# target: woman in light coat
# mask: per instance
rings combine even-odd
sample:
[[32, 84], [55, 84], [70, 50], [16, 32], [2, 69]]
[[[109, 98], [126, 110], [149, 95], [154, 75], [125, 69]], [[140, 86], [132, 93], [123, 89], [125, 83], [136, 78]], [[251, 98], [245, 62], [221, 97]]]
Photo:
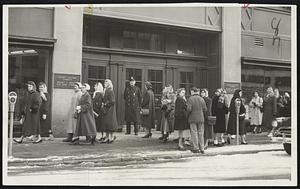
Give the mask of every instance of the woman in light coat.
[[78, 106], [76, 106], [76, 111], [78, 115], [76, 128], [72, 142], [72, 144], [79, 144], [79, 136], [85, 136], [90, 139], [91, 146], [92, 145], [93, 145], [95, 141], [97, 133], [96, 128], [94, 115], [93, 110], [92, 99], [89, 93], [88, 94], [88, 90], [90, 90], [90, 86], [86, 83], [84, 83], [81, 88], [82, 94], [81, 98], [80, 98]]
[[262, 115], [262, 111], [263, 101], [262, 97], [259, 96], [257, 91], [256, 90], [253, 94], [253, 97], [249, 104], [250, 110], [250, 125], [254, 127], [253, 133], [261, 133]]

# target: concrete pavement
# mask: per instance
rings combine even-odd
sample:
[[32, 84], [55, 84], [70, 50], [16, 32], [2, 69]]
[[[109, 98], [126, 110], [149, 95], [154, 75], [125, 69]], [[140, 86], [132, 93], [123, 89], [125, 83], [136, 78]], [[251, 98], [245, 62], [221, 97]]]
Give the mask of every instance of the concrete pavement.
[[[279, 151], [283, 150], [282, 144], [272, 143], [268, 138], [266, 133], [258, 134], [248, 134], [247, 137], [248, 145], [240, 145], [238, 146], [233, 143], [236, 141], [232, 141], [233, 144], [227, 145], [220, 147], [209, 146], [204, 155], [200, 154], [194, 154], [189, 151], [190, 150], [182, 151], [177, 150], [177, 143], [172, 141], [177, 137], [177, 133], [171, 134], [169, 142], [165, 143], [157, 139], [160, 137], [160, 133], [154, 130], [152, 138], [141, 138], [145, 133], [139, 133], [139, 136], [131, 135], [124, 135], [124, 133], [115, 133], [118, 139], [111, 144], [105, 144], [97, 143], [93, 146], [88, 144], [72, 145], [62, 142], [62, 138], [56, 138], [52, 141], [44, 141], [38, 144], [33, 144], [30, 142], [25, 142], [21, 144], [13, 143], [13, 158], [8, 159], [8, 169], [11, 170], [15, 167], [30, 167], [34, 166], [45, 167], [49, 167], [58, 165], [62, 165], [66, 166], [71, 165], [96, 166], [106, 166], [125, 165], [135, 163], [140, 163], [172, 161], [182, 158], [198, 156], [207, 156], [224, 155], [248, 153], [255, 153], [265, 151]], [[81, 140], [85, 140], [84, 136]]]

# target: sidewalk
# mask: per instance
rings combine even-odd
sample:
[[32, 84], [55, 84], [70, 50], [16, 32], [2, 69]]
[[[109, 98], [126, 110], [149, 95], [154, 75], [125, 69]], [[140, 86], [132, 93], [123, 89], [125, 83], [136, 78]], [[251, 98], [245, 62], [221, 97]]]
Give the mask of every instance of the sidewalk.
[[[54, 141], [44, 141], [38, 144], [34, 144], [27, 142], [20, 144], [13, 143], [13, 158], [8, 159], [8, 168], [22, 166], [53, 166], [58, 165], [93, 164], [90, 166], [105, 166], [120, 165], [141, 162], [145, 163], [148, 162], [168, 160], [175, 160], [181, 158], [200, 156], [225, 155], [248, 153], [255, 153], [265, 151], [283, 150], [282, 144], [272, 143], [268, 138], [265, 133], [254, 135], [249, 133], [247, 136], [248, 145], [235, 145], [235, 140], [232, 141], [232, 144], [219, 147], [210, 146], [205, 152], [205, 154], [194, 154], [189, 151], [190, 150], [182, 151], [177, 150], [177, 143], [173, 141], [177, 136], [177, 133], [173, 133], [167, 143], [164, 143], [157, 139], [160, 137], [160, 133], [154, 130], [152, 138], [141, 138], [145, 133], [140, 132], [138, 136], [132, 135], [124, 135], [124, 133], [115, 133], [118, 139], [111, 144], [105, 144], [97, 143], [93, 146], [88, 144], [72, 145], [62, 142], [62, 138], [55, 138]], [[81, 140], [85, 140], [84, 136]]]

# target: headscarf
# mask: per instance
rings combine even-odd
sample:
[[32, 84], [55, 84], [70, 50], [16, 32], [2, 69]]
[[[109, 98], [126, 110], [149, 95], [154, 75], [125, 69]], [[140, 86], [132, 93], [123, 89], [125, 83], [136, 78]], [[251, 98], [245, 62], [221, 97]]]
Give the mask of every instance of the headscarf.
[[33, 87], [33, 91], [36, 91], [37, 87], [36, 89], [36, 85], [33, 81], [29, 81], [25, 84], [30, 85], [34, 86]]
[[83, 83], [82, 87], [83, 86], [85, 86], [87, 91], [91, 90], [90, 89], [90, 85], [87, 83]]
[[80, 89], [81, 87], [82, 86], [80, 82], [75, 82], [74, 85], [77, 85]]
[[147, 89], [147, 90], [152, 89], [152, 85], [148, 80], [147, 82], [146, 80], [145, 85]]
[[97, 92], [103, 93], [103, 87], [101, 83], [102, 82], [97, 82], [96, 85], [97, 86], [96, 89], [93, 94], [93, 98], [95, 98]]
[[109, 85], [105, 88], [109, 88], [109, 89], [113, 90], [113, 85], [111, 80], [109, 79], [105, 79], [105, 82], [109, 83], [107, 84]]
[[234, 108], [235, 110], [235, 101], [237, 98], [241, 98], [241, 95], [240, 97], [239, 92], [242, 90], [239, 89], [235, 90], [235, 91], [231, 100], [230, 104], [230, 108]]

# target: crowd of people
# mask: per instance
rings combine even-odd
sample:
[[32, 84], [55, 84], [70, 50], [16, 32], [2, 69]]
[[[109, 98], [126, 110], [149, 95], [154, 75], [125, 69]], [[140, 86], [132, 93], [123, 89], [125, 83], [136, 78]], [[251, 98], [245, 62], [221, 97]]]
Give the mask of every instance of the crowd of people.
[[[131, 123], [134, 127], [134, 134], [138, 135], [140, 125], [145, 128], [146, 134], [141, 138], [150, 138], [154, 128], [162, 133], [159, 139], [166, 143], [169, 139], [171, 133], [178, 130], [178, 150], [186, 150], [186, 145], [192, 145], [192, 153], [204, 153], [211, 142], [215, 146], [222, 146], [227, 143], [230, 144], [232, 139], [236, 136], [236, 124], [240, 124], [238, 133], [241, 138], [241, 144], [247, 144], [246, 137], [247, 130], [245, 122], [246, 113], [248, 107], [249, 111], [250, 125], [254, 128], [252, 133], [258, 133], [262, 132], [262, 125], [268, 129], [272, 129], [272, 122], [275, 117], [285, 116], [286, 117], [291, 116], [291, 100], [289, 92], [285, 92], [281, 97], [277, 88], [273, 91], [272, 87], [267, 87], [267, 94], [264, 98], [260, 97], [257, 91], [253, 92], [253, 97], [247, 106], [240, 89], [236, 89], [231, 100], [225, 90], [221, 88], [216, 90], [213, 98], [210, 98], [207, 89], [200, 89], [193, 87], [188, 91], [184, 88], [179, 88], [175, 92], [171, 84], [165, 86], [162, 92], [160, 111], [155, 111], [155, 98], [151, 83], [146, 80], [143, 91], [135, 85], [136, 82], [132, 76], [124, 91], [126, 135], [131, 134]], [[89, 92], [90, 88], [89, 84], [76, 82], [74, 85], [74, 92], [71, 98], [71, 102], [65, 127], [67, 136], [63, 141], [75, 145], [80, 143], [79, 137], [83, 136], [87, 137], [85, 143], [89, 143], [93, 145], [96, 141], [109, 144], [113, 143], [117, 139], [114, 135], [118, 128], [118, 123], [116, 113], [116, 100], [111, 79], [106, 79], [103, 86], [101, 82], [96, 82], [94, 86], [95, 91], [91, 96]], [[22, 113], [22, 136], [18, 139], [14, 139], [15, 142], [22, 143], [25, 137], [36, 138], [33, 143], [42, 143], [41, 128], [46, 128], [49, 138], [53, 137], [49, 117], [50, 99], [45, 82], [39, 83], [39, 93], [34, 82], [30, 81], [27, 84], [28, 93]], [[185, 131], [189, 131], [190, 135], [184, 136]], [[100, 139], [95, 138], [99, 132]], [[226, 141], [224, 136], [227, 135]]]

